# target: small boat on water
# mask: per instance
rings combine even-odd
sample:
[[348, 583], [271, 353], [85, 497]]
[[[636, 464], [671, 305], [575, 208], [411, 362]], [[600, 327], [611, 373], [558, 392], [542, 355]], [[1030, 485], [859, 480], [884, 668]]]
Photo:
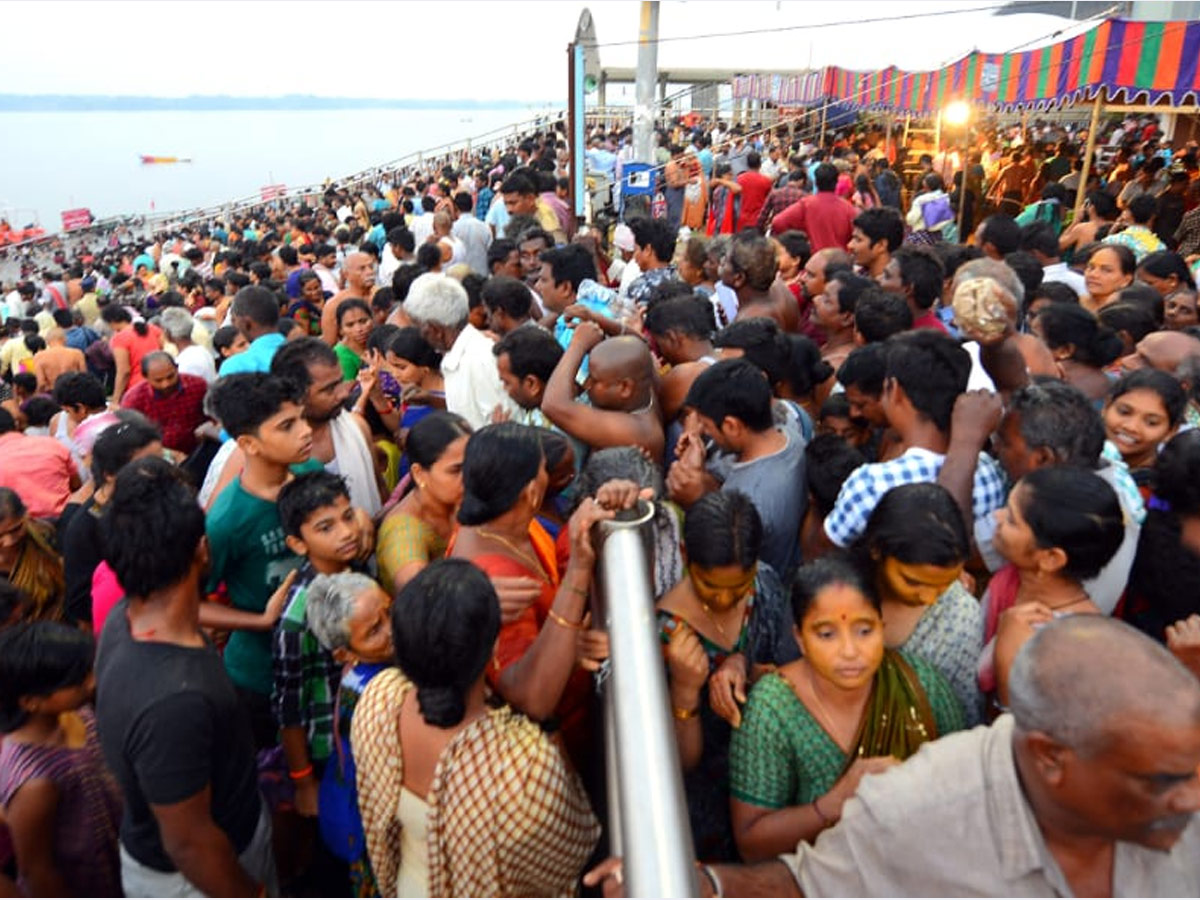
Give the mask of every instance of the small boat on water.
[[189, 158], [182, 158], [171, 156], [163, 156], [141, 155], [140, 160], [143, 165], [154, 164], [163, 164], [190, 163], [193, 161]]

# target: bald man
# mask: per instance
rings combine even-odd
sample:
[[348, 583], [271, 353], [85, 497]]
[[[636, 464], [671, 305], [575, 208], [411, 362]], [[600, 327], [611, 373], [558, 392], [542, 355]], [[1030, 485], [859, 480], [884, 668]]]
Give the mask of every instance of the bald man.
[[[1048, 623], [1020, 650], [1010, 674], [1010, 711], [991, 725], [928, 742], [914, 757], [882, 774], [865, 778], [837, 821], [812, 844], [800, 841], [795, 852], [752, 866], [712, 866], [725, 896], [1196, 896], [1200, 888], [1200, 682], [1161, 646], [1120, 621], [1100, 616], [1068, 616]], [[592, 884], [620, 867], [611, 859], [584, 880]]]
[[1136, 345], [1134, 353], [1120, 359], [1120, 367], [1127, 372], [1142, 368], [1154, 368], [1174, 376], [1183, 361], [1192, 356], [1200, 356], [1200, 339], [1179, 331], [1157, 331], [1147, 335]]
[[358, 252], [347, 255], [343, 268], [346, 284], [343, 290], [325, 302], [321, 317], [321, 339], [331, 346], [337, 343], [339, 338], [337, 316], [337, 310], [342, 301], [353, 298], [369, 302], [375, 289], [375, 260], [370, 254]]
[[[603, 332], [595, 323], [583, 322], [576, 326], [572, 339], [546, 385], [541, 407], [543, 414], [566, 434], [596, 449], [633, 445], [645, 449], [655, 461], [662, 462], [665, 446], [665, 435], [655, 396], [656, 388], [654, 362], [646, 343], [633, 335], [606, 339]], [[590, 371], [584, 385], [590, 404], [578, 402], [575, 397], [576, 378], [586, 355]]]

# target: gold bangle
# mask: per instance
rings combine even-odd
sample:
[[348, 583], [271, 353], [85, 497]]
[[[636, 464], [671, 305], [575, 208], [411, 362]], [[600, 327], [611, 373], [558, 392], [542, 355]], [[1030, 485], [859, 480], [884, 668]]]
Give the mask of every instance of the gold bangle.
[[699, 708], [689, 710], [679, 707], [673, 707], [673, 716], [679, 720], [687, 720], [698, 716], [699, 712]]
[[552, 622], [570, 630], [581, 631], [584, 627], [583, 622], [573, 623], [557, 613], [552, 609], [548, 609], [547, 614]]

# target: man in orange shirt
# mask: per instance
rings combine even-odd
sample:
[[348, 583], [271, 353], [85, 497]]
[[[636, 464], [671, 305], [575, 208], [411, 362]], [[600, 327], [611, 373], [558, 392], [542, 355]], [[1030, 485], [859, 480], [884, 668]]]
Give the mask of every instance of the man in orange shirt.
[[55, 438], [25, 435], [17, 429], [15, 420], [7, 409], [0, 408], [0, 486], [12, 489], [21, 497], [31, 517], [54, 519], [61, 514], [72, 492], [80, 487], [81, 479], [75, 463], [66, 447]]
[[56, 327], [47, 331], [45, 338], [48, 347], [35, 354], [33, 361], [35, 374], [38, 382], [38, 391], [45, 393], [51, 392], [58, 377], [68, 372], [85, 372], [87, 369], [85, 355], [79, 350], [66, 346], [66, 335], [62, 328]]

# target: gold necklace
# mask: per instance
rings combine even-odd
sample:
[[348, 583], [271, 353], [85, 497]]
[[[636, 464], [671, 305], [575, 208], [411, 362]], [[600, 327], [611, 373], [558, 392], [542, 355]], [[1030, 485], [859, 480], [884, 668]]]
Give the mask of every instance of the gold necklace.
[[827, 709], [821, 700], [816, 686], [811, 666], [807, 668], [810, 690], [820, 713], [826, 722], [827, 730], [831, 737], [835, 737], [835, 743], [838, 739], [833, 735], [834, 727], [836, 721], [829, 713]]
[[475, 528], [476, 534], [501, 544], [513, 552], [523, 561], [530, 564], [531, 568], [539, 573], [544, 581], [550, 583], [551, 581], [544, 567], [536, 557], [523, 550], [507, 538], [482, 528]]

